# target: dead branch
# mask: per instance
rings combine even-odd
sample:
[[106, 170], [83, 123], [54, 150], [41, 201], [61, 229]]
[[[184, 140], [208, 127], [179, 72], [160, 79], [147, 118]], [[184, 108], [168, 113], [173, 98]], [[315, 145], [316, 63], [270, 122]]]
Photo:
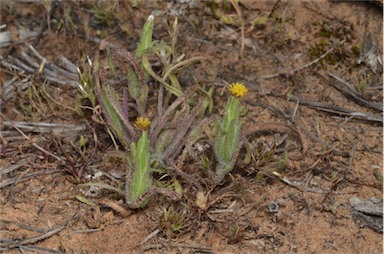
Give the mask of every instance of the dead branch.
[[49, 253], [60, 254], [64, 254], [64, 252], [58, 251], [52, 249], [44, 248], [36, 246], [30, 245], [25, 245], [17, 247], [24, 253], [23, 251], [28, 251], [40, 253]]
[[[64, 85], [68, 84], [74, 87], [79, 87], [80, 84], [78, 78], [77, 72], [73, 72], [73, 68], [74, 64], [69, 64], [70, 61], [68, 59], [64, 60], [66, 66], [72, 66], [69, 68], [62, 68], [51, 62], [39, 54], [37, 50], [33, 46], [29, 45], [29, 50], [21, 53], [21, 59], [9, 55], [6, 59], [0, 56], [1, 65], [11, 70], [16, 70], [21, 72], [25, 72], [29, 74], [33, 74], [38, 73], [41, 77], [50, 81], [54, 84], [59, 85]], [[60, 61], [63, 62], [63, 57]]]
[[42, 170], [27, 174], [23, 178], [19, 179], [19, 176], [18, 176], [11, 178], [8, 179], [0, 183], [0, 189], [2, 189], [2, 188], [13, 184], [17, 182], [18, 183], [26, 181], [38, 175], [56, 173], [64, 171], [60, 169], [55, 169], [53, 170]]
[[207, 253], [211, 253], [211, 247], [204, 246], [195, 244], [177, 243], [167, 243], [165, 244], [151, 244], [144, 246], [141, 247], [142, 252], [149, 251], [147, 250], [153, 249], [157, 249], [167, 247], [186, 248], [195, 249], [202, 252]]
[[[28, 40], [32, 38], [34, 38], [38, 36], [38, 32], [36, 31], [28, 31], [30, 30], [24, 31], [23, 29], [19, 29], [17, 33], [18, 33], [19, 39], [17, 43], [23, 43]], [[11, 33], [10, 31], [0, 32], [0, 48], [9, 46], [13, 43]]]
[[45, 233], [34, 237], [21, 240], [17, 240], [4, 242], [0, 242], [0, 248], [5, 248], [10, 249], [21, 246], [35, 243], [50, 237], [58, 233], [63, 230], [66, 226], [67, 225], [62, 225]]
[[332, 114], [336, 114], [341, 116], [348, 117], [351, 119], [356, 119], [383, 124], [383, 120], [382, 116], [374, 115], [368, 113], [362, 112], [353, 111], [336, 105], [333, 105], [320, 102], [310, 101], [305, 100], [295, 96], [292, 96], [291, 99], [292, 101], [300, 103], [301, 105], [316, 109], [322, 111], [327, 112]]
[[[361, 105], [375, 110], [381, 112], [383, 112], [383, 104], [372, 102], [366, 100], [359, 94], [351, 89], [351, 87], [355, 87], [356, 86], [350, 84], [341, 78], [336, 75], [332, 73], [328, 72], [328, 75], [334, 79], [338, 81], [339, 82], [333, 82], [329, 79], [328, 81], [331, 85], [343, 94], [347, 98], [352, 100]], [[382, 123], [382, 118], [381, 121]]]
[[1, 176], [16, 170], [20, 168], [26, 161], [24, 160], [22, 160], [17, 163], [9, 165], [11, 166], [5, 167], [0, 166], [0, 178]]
[[52, 133], [58, 135], [65, 135], [66, 133], [81, 132], [86, 130], [86, 125], [84, 124], [68, 124], [54, 123], [40, 122], [36, 122], [10, 121], [4, 121], [3, 124], [5, 126], [9, 126], [16, 127], [25, 131], [29, 131], [39, 133]]
[[[41, 56], [37, 50], [31, 45], [28, 46], [28, 47], [35, 57], [37, 57], [40, 61], [40, 62], [44, 61], [45, 62], [45, 66], [49, 68], [44, 70], [48, 73], [52, 72], [60, 74], [67, 78], [71, 78], [73, 80], [78, 80], [77, 70], [75, 66], [75, 68], [73, 68], [74, 64], [72, 63], [67, 59], [61, 56], [61, 60], [66, 59], [64, 60], [67, 64], [71, 63], [72, 68], [70, 69], [73, 71], [69, 71], [60, 67], [59, 67], [45, 58], [46, 57]], [[22, 55], [28, 55], [23, 52], [24, 54]]]
[[32, 227], [22, 223], [16, 221], [12, 221], [1, 219], [0, 218], [0, 222], [4, 224], [14, 224], [18, 226], [19, 228], [28, 230], [37, 232], [42, 233], [43, 233], [47, 230], [40, 228]]

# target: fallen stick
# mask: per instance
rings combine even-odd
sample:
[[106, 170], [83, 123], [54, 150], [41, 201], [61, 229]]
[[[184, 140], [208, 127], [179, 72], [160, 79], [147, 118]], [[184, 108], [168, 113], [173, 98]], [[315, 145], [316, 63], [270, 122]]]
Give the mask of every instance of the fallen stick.
[[63, 230], [66, 226], [67, 225], [63, 225], [63, 226], [58, 227], [49, 231], [45, 233], [34, 237], [21, 240], [10, 241], [4, 242], [0, 242], [0, 248], [5, 248], [10, 249], [21, 246], [26, 245], [33, 244], [40, 241], [50, 237], [58, 233]]
[[383, 112], [383, 104], [372, 102], [366, 100], [360, 95], [356, 92], [350, 89], [355, 86], [348, 83], [344, 80], [336, 75], [332, 73], [328, 72], [328, 75], [339, 82], [340, 83], [330, 81], [330, 84], [335, 88], [340, 91], [343, 95], [359, 104], [381, 112]]
[[348, 109], [335, 105], [329, 104], [313, 101], [309, 101], [301, 99], [293, 95], [290, 99], [295, 102], [299, 102], [301, 105], [305, 106], [333, 114], [337, 114], [341, 116], [344, 116], [349, 117], [352, 119], [356, 119], [378, 123], [383, 124], [383, 120], [382, 116], [374, 115], [368, 113], [355, 111]]

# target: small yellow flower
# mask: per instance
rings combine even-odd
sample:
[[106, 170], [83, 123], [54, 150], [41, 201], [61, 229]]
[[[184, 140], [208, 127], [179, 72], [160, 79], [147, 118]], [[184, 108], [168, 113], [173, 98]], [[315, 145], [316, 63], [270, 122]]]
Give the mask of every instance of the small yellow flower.
[[247, 87], [244, 84], [237, 82], [229, 85], [229, 89], [233, 96], [238, 97], [243, 97], [248, 91]]
[[134, 124], [135, 126], [143, 131], [145, 131], [150, 125], [151, 121], [146, 117], [138, 117], [135, 122]]

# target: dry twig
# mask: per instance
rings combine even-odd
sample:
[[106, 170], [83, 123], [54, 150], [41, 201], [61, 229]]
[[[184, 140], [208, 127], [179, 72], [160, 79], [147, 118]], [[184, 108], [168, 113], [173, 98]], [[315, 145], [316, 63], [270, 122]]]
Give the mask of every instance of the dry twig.
[[21, 240], [8, 241], [4, 242], [0, 242], [0, 248], [13, 249], [11, 248], [19, 247], [24, 245], [33, 244], [40, 241], [50, 237], [58, 233], [63, 230], [66, 226], [67, 225], [62, 225], [45, 233], [34, 237]]
[[[368, 107], [377, 111], [382, 112], [383, 112], [383, 104], [372, 102], [366, 100], [359, 94], [350, 88], [355, 87], [336, 75], [332, 73], [328, 72], [328, 75], [334, 79], [338, 81], [339, 82], [335, 82], [329, 81], [330, 84], [342, 93], [349, 99], [350, 99], [363, 106]], [[381, 123], [382, 121], [382, 117], [380, 117], [381, 119]]]
[[[53, 157], [54, 158], [59, 161], [61, 161], [61, 158], [53, 154], [40, 146], [31, 140], [31, 138], [26, 135], [20, 128], [14, 125], [12, 125], [24, 138], [30, 142], [31, 142], [32, 146], [33, 146], [37, 149], [43, 152], [43, 153]], [[1, 116], [5, 119], [7, 119], [1, 112], [0, 115]], [[9, 120], [7, 121], [10, 123], [12, 123]]]
[[236, 11], [239, 18], [240, 18], [241, 24], [241, 44], [240, 53], [240, 57], [243, 57], [244, 53], [245, 43], [245, 32], [244, 21], [242, 15], [241, 9], [237, 1], [231, 0], [230, 1], [232, 5]]
[[57, 169], [53, 169], [55, 170], [42, 170], [27, 174], [23, 178], [19, 179], [19, 176], [18, 176], [11, 178], [8, 179], [0, 183], [0, 189], [4, 187], [8, 186], [17, 182], [19, 183], [22, 182], [26, 181], [38, 175], [54, 173], [62, 172], [64, 170]]
[[[21, 52], [21, 59], [16, 57], [10, 56], [6, 59], [1, 56], [0, 55], [1, 65], [7, 68], [11, 71], [16, 70], [20, 72], [25, 72], [32, 75], [37, 74], [41, 75], [41, 77], [52, 82], [57, 85], [64, 85], [68, 84], [75, 88], [80, 86], [77, 72], [72, 72], [73, 68], [65, 68], [60, 67], [49, 61], [38, 53], [38, 52], [33, 46], [29, 45], [29, 50], [25, 52]], [[64, 60], [66, 66], [73, 66], [74, 64], [70, 65], [68, 58], [67, 61]]]
[[337, 114], [341, 116], [348, 117], [350, 118], [348, 119], [355, 119], [378, 123], [383, 124], [383, 120], [382, 116], [373, 115], [368, 113], [363, 112], [359, 112], [348, 109], [335, 105], [328, 104], [320, 102], [310, 101], [306, 101], [308, 100], [301, 99], [295, 96], [290, 97], [294, 102], [298, 102], [302, 105], [322, 111], [327, 112], [333, 114]]
[[168, 243], [164, 244], [151, 244], [144, 246], [141, 248], [142, 252], [148, 251], [148, 250], [152, 249], [156, 249], [169, 247], [184, 248], [195, 249], [200, 251], [204, 251], [204, 253], [212, 253], [211, 251], [211, 247], [194, 244], [178, 243]]
[[11, 126], [15, 128], [22, 129], [28, 131], [39, 133], [51, 133], [57, 135], [66, 135], [69, 133], [77, 132], [76, 133], [85, 131], [86, 129], [86, 125], [84, 124], [66, 124], [58, 123], [36, 122], [14, 121], [4, 121], [3, 124], [5, 126]]
[[322, 55], [316, 59], [304, 65], [294, 69], [287, 72], [281, 72], [273, 74], [262, 76], [258, 78], [261, 79], [268, 79], [275, 78], [281, 76], [291, 76], [297, 72], [301, 70], [309, 67], [313, 65], [318, 62], [324, 58], [334, 50], [334, 48], [331, 48]]

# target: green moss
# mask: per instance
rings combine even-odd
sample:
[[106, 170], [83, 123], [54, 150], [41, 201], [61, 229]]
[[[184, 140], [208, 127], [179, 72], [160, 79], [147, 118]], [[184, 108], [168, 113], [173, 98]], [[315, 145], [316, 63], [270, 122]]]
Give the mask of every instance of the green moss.
[[357, 88], [359, 92], [363, 95], [365, 93], [367, 86], [367, 82], [363, 80], [359, 80], [358, 85], [357, 83]]
[[351, 37], [354, 26], [352, 23], [330, 23], [326, 21], [321, 24], [320, 27], [318, 34], [321, 37], [331, 39], [329, 38], [334, 38], [342, 40], [346, 38]]
[[310, 47], [309, 52], [310, 57], [311, 59], [315, 59], [319, 57], [324, 54], [327, 50], [327, 43], [325, 39], [322, 39], [314, 45]]
[[351, 49], [354, 55], [359, 56], [362, 50], [362, 48], [361, 44], [357, 43], [359, 44], [354, 45]]
[[106, 8], [99, 7], [97, 4], [93, 5], [92, 12], [94, 14], [95, 22], [103, 26], [111, 27], [115, 24], [117, 23], [117, 17], [121, 16], [119, 12], [114, 10], [112, 5]]
[[332, 32], [328, 27], [323, 24], [320, 29], [319, 34], [319, 36], [326, 38], [330, 38], [332, 36]]
[[271, 16], [275, 22], [275, 23], [279, 24], [283, 24], [284, 20], [283, 17], [282, 17], [275, 12], [274, 11], [271, 15]]

